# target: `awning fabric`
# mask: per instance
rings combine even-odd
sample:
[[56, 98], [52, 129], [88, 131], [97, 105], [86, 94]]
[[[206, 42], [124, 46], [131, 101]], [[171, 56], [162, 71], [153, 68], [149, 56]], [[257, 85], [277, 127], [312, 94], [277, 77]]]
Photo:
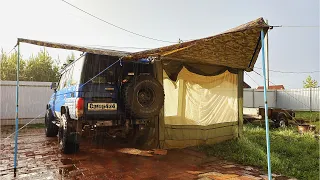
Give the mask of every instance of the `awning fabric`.
[[90, 53], [97, 54], [112, 56], [121, 57], [127, 56], [130, 54], [129, 52], [119, 51], [107, 49], [90, 47], [75, 45], [60, 43], [51, 42], [35, 40], [20, 38], [18, 38], [18, 43], [20, 42], [42, 46], [53, 48], [65, 49], [72, 50], [76, 50], [78, 51]]
[[89, 47], [74, 45], [42, 41], [18, 38], [18, 42], [22, 42], [32, 44], [54, 48], [59, 48], [72, 50], [76, 50], [84, 52], [120, 57], [124, 57], [123, 60], [137, 60], [143, 58], [156, 57], [160, 57], [163, 63], [163, 67], [170, 78], [175, 81], [179, 72], [180, 72], [183, 67], [187, 68], [190, 72], [206, 76], [211, 76], [223, 73], [227, 70], [232, 73], [237, 72], [238, 69], [248, 71], [252, 71], [260, 50], [261, 49], [260, 36], [260, 32], [262, 29], [267, 33], [269, 27], [261, 17], [255, 20], [239, 26], [217, 35], [182, 43], [144, 51], [133, 53], [126, 52], [107, 49]]
[[203, 64], [209, 65], [207, 64], [222, 66], [236, 69], [240, 69], [248, 71], [252, 71], [254, 65], [256, 61], [261, 48], [260, 37], [260, 32], [262, 29], [266, 32], [268, 31], [269, 27], [261, 17], [255, 20], [239, 26], [217, 35], [205, 38], [182, 43], [164, 47], [135, 53], [131, 54], [131, 58], [138, 58], [154, 56], [161, 56], [163, 60], [172, 61], [178, 61], [182, 65], [186, 63]]
[[179, 73], [180, 73], [183, 68], [184, 68], [193, 73], [204, 76], [214, 76], [219, 75], [227, 71], [231, 73], [235, 74], [239, 73], [237, 69], [224, 66], [216, 65], [205, 64], [189, 63], [183, 63], [179, 61], [173, 61], [163, 60], [163, 68], [165, 71], [167, 75], [172, 81], [176, 81]]

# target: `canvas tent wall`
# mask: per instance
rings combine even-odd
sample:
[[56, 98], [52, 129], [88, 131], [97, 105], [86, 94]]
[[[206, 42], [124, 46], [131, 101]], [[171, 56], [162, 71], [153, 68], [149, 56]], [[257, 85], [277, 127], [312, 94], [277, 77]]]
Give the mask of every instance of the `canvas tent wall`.
[[166, 95], [164, 109], [164, 129], [160, 132], [164, 132], [164, 139], [160, 143], [162, 148], [180, 148], [202, 144], [210, 144], [236, 137], [238, 137], [239, 119], [240, 118], [238, 109], [241, 92], [239, 95], [238, 90], [242, 90], [241, 83], [238, 85], [239, 80], [242, 73], [232, 73], [228, 71], [215, 76], [202, 76], [193, 73], [184, 68], [181, 71], [178, 76], [177, 81], [171, 81], [164, 71], [163, 82], [164, 89]]
[[243, 76], [243, 71], [252, 71], [261, 47], [260, 43], [261, 39], [260, 33], [262, 29], [266, 33], [270, 27], [260, 18], [214, 36], [155, 49], [134, 53], [130, 53], [103, 49], [84, 47], [80, 46], [19, 38], [18, 43], [23, 42], [47, 47], [67, 49], [119, 57], [123, 60], [137, 60], [143, 58], [151, 58], [155, 59], [155, 67], [158, 80], [164, 85], [166, 99], [163, 110], [155, 122], [152, 135], [157, 145], [163, 148], [178, 148], [195, 145], [212, 143], [240, 136], [242, 132]]

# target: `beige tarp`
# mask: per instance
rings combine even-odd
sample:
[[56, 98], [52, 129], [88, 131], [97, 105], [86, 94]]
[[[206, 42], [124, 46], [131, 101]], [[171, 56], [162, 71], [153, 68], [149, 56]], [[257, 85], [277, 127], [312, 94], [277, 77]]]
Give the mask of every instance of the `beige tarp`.
[[176, 125], [197, 125], [204, 126], [221, 123], [230, 122], [234, 122], [238, 120], [238, 111], [237, 102], [238, 98], [237, 93], [237, 74], [233, 74], [227, 71], [225, 73], [215, 76], [203, 76], [191, 73], [185, 68], [179, 73], [178, 80], [175, 82], [171, 81], [164, 72], [164, 80], [163, 84], [166, 97], [165, 102], [164, 110], [165, 124]]
[[162, 131], [164, 132], [164, 139], [161, 144], [162, 148], [180, 148], [202, 144], [208, 144], [223, 140], [230, 139], [238, 136], [238, 122], [239, 118], [238, 105], [238, 74], [231, 73], [227, 71], [219, 75], [213, 76], [203, 76], [192, 73], [185, 68], [183, 68], [178, 75], [177, 81], [172, 81], [163, 71], [163, 85], [165, 93], [164, 116], [164, 127]]

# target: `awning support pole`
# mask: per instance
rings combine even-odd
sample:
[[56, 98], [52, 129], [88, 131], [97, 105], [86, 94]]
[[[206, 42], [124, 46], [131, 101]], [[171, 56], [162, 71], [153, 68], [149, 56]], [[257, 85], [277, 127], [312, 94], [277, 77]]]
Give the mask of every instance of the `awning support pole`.
[[14, 156], [14, 177], [16, 177], [17, 163], [17, 152], [18, 146], [17, 142], [18, 138], [18, 126], [19, 122], [18, 113], [19, 93], [19, 74], [20, 50], [20, 46], [18, 41], [17, 47], [18, 46], [17, 63], [16, 68], [17, 66], [16, 77], [16, 112], [15, 129], [15, 139]]
[[268, 112], [267, 95], [267, 90], [266, 73], [265, 55], [264, 44], [264, 31], [262, 28], [261, 33], [261, 44], [262, 48], [261, 53], [262, 51], [262, 60], [264, 80], [264, 99], [265, 105], [264, 103], [265, 111], [265, 117], [266, 135], [267, 151], [267, 155], [268, 171], [268, 180], [272, 180], [271, 168], [270, 151], [270, 146], [269, 131]]

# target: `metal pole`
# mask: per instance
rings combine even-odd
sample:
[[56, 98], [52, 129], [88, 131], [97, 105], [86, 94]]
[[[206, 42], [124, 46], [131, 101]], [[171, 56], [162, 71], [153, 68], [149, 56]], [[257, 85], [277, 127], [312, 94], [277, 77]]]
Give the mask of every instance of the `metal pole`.
[[[269, 73], [269, 41], [268, 32], [265, 37], [266, 37], [266, 64], [265, 62], [266, 66], [266, 75], [267, 81], [266, 79], [267, 83], [267, 88], [268, 90], [270, 85], [269, 80], [270, 82]], [[268, 20], [266, 20], [267, 25], [268, 24]]]
[[272, 180], [271, 167], [270, 152], [270, 148], [269, 131], [268, 113], [267, 95], [267, 91], [266, 84], [267, 86], [266, 77], [265, 57], [264, 44], [264, 32], [262, 28], [261, 33], [261, 37], [262, 55], [262, 60], [264, 80], [264, 97], [265, 105], [264, 103], [265, 111], [265, 118], [266, 134], [267, 154], [268, 172], [268, 180]]
[[18, 138], [18, 126], [19, 122], [18, 113], [19, 94], [19, 70], [20, 54], [20, 46], [18, 41], [18, 47], [17, 62], [16, 81], [16, 112], [15, 129], [15, 140], [14, 157], [14, 177], [16, 177], [17, 160], [17, 152], [18, 146], [17, 142]]

